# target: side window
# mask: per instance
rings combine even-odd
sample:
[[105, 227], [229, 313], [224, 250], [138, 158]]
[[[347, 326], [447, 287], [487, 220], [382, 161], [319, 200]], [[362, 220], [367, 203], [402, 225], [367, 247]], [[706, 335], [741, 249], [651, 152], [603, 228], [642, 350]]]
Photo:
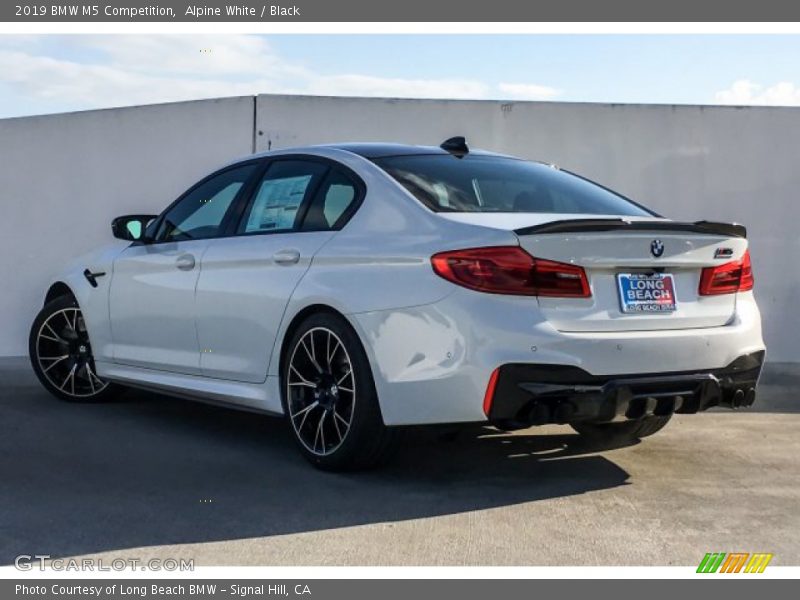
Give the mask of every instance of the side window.
[[256, 168], [255, 163], [227, 170], [203, 183], [191, 191], [166, 213], [155, 236], [156, 241], [177, 241], [203, 239], [217, 236], [224, 218], [237, 194]]
[[257, 186], [240, 228], [240, 233], [277, 232], [294, 230], [300, 208], [306, 197], [316, 189], [321, 179], [329, 168], [321, 163], [297, 160], [280, 160], [272, 163]]
[[328, 176], [310, 206], [303, 222], [302, 229], [315, 231], [332, 229], [336, 227], [347, 210], [356, 199], [358, 191], [356, 186], [350, 178], [339, 170], [333, 170]]

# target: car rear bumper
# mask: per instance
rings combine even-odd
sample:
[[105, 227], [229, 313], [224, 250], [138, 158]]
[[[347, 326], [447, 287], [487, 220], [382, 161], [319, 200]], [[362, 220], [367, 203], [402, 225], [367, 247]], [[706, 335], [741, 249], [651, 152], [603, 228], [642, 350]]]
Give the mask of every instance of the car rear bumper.
[[594, 376], [575, 366], [563, 365], [507, 364], [499, 367], [493, 394], [488, 400], [488, 419], [502, 426], [525, 426], [551, 423], [600, 422], [700, 412], [715, 406], [738, 408], [752, 405], [755, 400], [757, 383], [764, 360], [764, 351], [759, 351], [739, 357], [724, 368], [704, 371], [634, 375]]
[[535, 299], [479, 293], [460, 288], [446, 298], [433, 304], [350, 315], [370, 359], [384, 421], [388, 425], [406, 425], [486, 421], [482, 403], [492, 372], [504, 365], [528, 365], [545, 369], [542, 382], [549, 383], [550, 369], [571, 368], [590, 377], [586, 385], [601, 385], [619, 378], [640, 378], [655, 374], [679, 374], [714, 373], [724, 370], [741, 356], [764, 352], [759, 312], [751, 291], [737, 295], [736, 315], [727, 325], [709, 328], [571, 333], [556, 330], [542, 314]]

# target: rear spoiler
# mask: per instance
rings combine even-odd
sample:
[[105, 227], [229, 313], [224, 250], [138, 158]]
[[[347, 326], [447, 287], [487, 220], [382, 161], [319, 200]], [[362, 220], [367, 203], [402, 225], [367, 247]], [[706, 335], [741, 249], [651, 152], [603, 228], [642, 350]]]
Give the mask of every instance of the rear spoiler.
[[660, 221], [632, 221], [621, 219], [571, 219], [555, 221], [514, 230], [514, 234], [521, 235], [558, 233], [571, 233], [617, 231], [656, 231], [687, 232], [718, 235], [732, 237], [747, 238], [747, 232], [745, 226], [739, 224], [705, 221], [690, 222]]

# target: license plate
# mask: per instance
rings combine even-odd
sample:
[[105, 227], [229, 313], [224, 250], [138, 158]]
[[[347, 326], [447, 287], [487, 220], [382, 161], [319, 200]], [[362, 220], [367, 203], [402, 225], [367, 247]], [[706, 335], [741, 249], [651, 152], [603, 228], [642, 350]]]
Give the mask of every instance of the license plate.
[[672, 312], [676, 310], [676, 305], [673, 276], [669, 274], [655, 274], [619, 273], [617, 279], [622, 313], [655, 313]]

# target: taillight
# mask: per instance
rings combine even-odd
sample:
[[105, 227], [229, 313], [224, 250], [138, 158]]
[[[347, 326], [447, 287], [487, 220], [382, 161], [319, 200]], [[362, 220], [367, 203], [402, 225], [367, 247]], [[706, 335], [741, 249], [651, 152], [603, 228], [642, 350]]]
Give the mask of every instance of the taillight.
[[702, 270], [699, 289], [699, 295], [712, 295], [734, 293], [740, 291], [747, 291], [753, 289], [754, 281], [749, 250], [747, 250], [741, 259], [713, 267], [707, 267]]
[[440, 276], [454, 283], [474, 290], [491, 293], [517, 295], [561, 297], [590, 297], [591, 293], [585, 271], [581, 267], [564, 263], [534, 258], [517, 245], [507, 247], [491, 247], [460, 250], [438, 253], [431, 258], [433, 269]]

